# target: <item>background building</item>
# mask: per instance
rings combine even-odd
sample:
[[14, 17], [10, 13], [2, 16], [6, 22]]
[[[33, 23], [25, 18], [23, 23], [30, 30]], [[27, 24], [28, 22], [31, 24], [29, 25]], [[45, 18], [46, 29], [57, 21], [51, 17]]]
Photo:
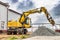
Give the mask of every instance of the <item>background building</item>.
[[13, 20], [18, 20], [18, 17], [19, 19], [21, 14], [11, 9], [8, 9], [9, 7], [8, 3], [4, 3], [0, 1], [0, 31], [4, 31], [4, 33], [7, 29], [7, 22], [10, 20], [15, 19]]
[[16, 20], [17, 22], [18, 18], [20, 18], [21, 14], [11, 9], [9, 9], [8, 12], [8, 21], [12, 20]]
[[4, 3], [0, 1], [0, 30], [6, 30], [7, 28], [7, 19], [8, 9], [9, 5], [6, 3]]

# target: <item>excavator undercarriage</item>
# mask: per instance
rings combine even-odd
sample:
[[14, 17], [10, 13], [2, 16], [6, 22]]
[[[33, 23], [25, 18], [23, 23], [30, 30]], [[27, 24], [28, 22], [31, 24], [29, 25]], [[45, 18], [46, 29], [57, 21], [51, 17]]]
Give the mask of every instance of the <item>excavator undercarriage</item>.
[[24, 28], [17, 28], [13, 29], [15, 28], [11, 28], [7, 30], [7, 34], [10, 35], [22, 34], [27, 34], [27, 32], [28, 32], [26, 28], [22, 29]]

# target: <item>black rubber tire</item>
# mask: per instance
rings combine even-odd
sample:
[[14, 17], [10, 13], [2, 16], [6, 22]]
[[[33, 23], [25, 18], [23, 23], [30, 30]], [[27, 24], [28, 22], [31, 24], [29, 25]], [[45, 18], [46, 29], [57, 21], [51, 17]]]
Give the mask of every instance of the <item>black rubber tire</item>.
[[17, 33], [21, 35], [22, 33], [23, 32], [19, 32]]
[[17, 35], [17, 31], [13, 31], [13, 35]]
[[12, 35], [12, 32], [11, 31], [7, 31], [8, 36], [9, 35]]
[[22, 32], [22, 34], [27, 34], [28, 30], [27, 32], [27, 29], [23, 29]]

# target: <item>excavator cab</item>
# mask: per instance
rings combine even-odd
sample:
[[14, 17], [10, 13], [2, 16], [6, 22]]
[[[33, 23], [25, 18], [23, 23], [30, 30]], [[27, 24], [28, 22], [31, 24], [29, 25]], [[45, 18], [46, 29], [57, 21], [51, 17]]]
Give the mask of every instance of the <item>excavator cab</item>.
[[24, 25], [25, 28], [30, 28], [31, 26], [31, 18], [27, 17], [26, 18], [26, 19], [23, 25]]

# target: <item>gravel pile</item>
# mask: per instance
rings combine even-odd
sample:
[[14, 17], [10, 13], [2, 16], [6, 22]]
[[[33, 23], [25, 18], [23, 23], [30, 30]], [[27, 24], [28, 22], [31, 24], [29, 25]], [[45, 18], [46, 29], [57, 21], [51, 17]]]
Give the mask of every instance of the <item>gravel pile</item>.
[[58, 33], [54, 31], [52, 31], [52, 30], [47, 28], [45, 26], [39, 27], [38, 28], [38, 29], [29, 36], [59, 36], [60, 34], [60, 33]]

